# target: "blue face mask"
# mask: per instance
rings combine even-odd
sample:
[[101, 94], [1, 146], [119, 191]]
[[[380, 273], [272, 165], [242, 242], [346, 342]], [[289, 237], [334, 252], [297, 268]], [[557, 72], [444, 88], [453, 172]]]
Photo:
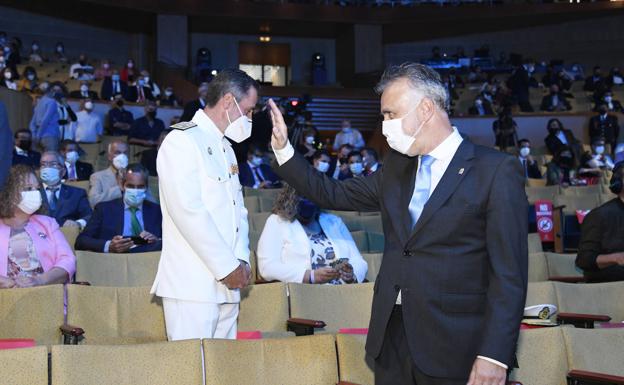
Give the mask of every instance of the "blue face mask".
[[45, 168], [41, 168], [40, 173], [41, 180], [46, 184], [52, 186], [57, 185], [60, 181], [60, 172], [58, 168], [52, 167], [43, 167]]
[[142, 189], [126, 188], [124, 194], [124, 201], [128, 206], [133, 207], [138, 207], [142, 204], [146, 197], [146, 190]]
[[116, 74], [113, 74], [111, 77], [112, 80], [115, 81], [119, 81], [120, 79], [120, 75]]
[[253, 156], [251, 163], [255, 166], [258, 167], [263, 164], [263, 160], [262, 158], [257, 156]]

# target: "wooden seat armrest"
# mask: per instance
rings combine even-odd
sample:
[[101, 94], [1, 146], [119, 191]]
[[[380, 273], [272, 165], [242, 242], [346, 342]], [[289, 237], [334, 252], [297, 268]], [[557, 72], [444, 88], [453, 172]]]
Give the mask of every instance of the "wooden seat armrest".
[[78, 285], [87, 286], [91, 286], [90, 282], [86, 281], [76, 281], [71, 284]]
[[287, 330], [294, 332], [297, 336], [306, 335], [314, 335], [314, 328], [324, 328], [326, 325], [325, 321], [296, 318], [289, 318], [287, 321]]
[[552, 276], [547, 280], [551, 281], [569, 283], [579, 283], [584, 282], [586, 281], [585, 277], [581, 276]]
[[591, 314], [575, 313], [559, 313], [557, 316], [557, 322], [560, 324], [571, 324], [576, 327], [583, 328], [594, 328], [594, 322], [609, 322], [611, 319], [611, 317], [604, 315]]
[[341, 381], [336, 384], [338, 385], [361, 385], [356, 383], [351, 382], [343, 381]]
[[599, 383], [609, 384], [624, 385], [624, 377], [594, 372], [578, 370], [571, 370], [568, 374], [568, 379], [579, 381], [582, 385], [585, 381], [592, 384]]
[[60, 327], [60, 330], [63, 336], [64, 344], [67, 345], [77, 345], [79, 340], [85, 333], [82, 328], [66, 324], [65, 324]]

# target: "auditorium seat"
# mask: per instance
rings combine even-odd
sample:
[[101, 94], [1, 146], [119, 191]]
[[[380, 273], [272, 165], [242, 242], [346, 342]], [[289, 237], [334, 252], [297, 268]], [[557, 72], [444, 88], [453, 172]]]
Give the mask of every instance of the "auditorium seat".
[[340, 380], [361, 385], [374, 385], [374, 374], [373, 369], [367, 364], [365, 350], [366, 335], [336, 334], [336, 340]]
[[[326, 325], [315, 329], [321, 332], [336, 332], [342, 328], [367, 328], [369, 324], [374, 283], [365, 283], [346, 285], [315, 285], [288, 283], [290, 298], [290, 319], [300, 319], [321, 321]], [[289, 326], [290, 330], [298, 327], [301, 323], [289, 320]], [[306, 333], [313, 332], [313, 329], [307, 328]], [[294, 330], [299, 335], [297, 330]]]
[[[52, 369], [51, 384], [67, 385], [114, 385], [121, 384], [144, 385], [203, 385], [201, 340], [186, 340], [182, 341], [118, 346], [81, 346], [69, 345], [53, 347], [51, 355]], [[227, 359], [233, 361], [234, 356], [227, 354]]]
[[354, 242], [355, 242], [360, 253], [378, 253], [383, 252], [384, 248], [384, 234], [380, 233], [364, 231], [355, 231], [351, 232]]
[[624, 328], [606, 329], [590, 330], [592, 329], [567, 328], [562, 328], [563, 336], [566, 348], [568, 361], [570, 370], [575, 370], [595, 372], [615, 376], [620, 376], [624, 381]]
[[99, 253], [88, 251], [78, 250], [76, 253], [76, 281], [81, 282], [87, 282], [93, 286], [124, 287], [151, 286], [156, 275], [161, 252], [159, 251], [140, 253]]
[[368, 267], [366, 278], [370, 283], [375, 281], [380, 269], [383, 257], [383, 253], [362, 253], [362, 256], [367, 263]]
[[75, 187], [84, 189], [88, 194], [89, 188], [89, 180], [83, 180], [81, 181], [69, 181], [63, 182], [67, 185]]
[[548, 268], [545, 256], [543, 252], [538, 252], [534, 253], [530, 253], [528, 257], [528, 282], [540, 282], [547, 281], [549, 276]]
[[203, 344], [205, 368], [205, 377], [210, 385], [264, 385], [287, 384], [326, 385], [338, 383], [338, 371], [336, 357], [335, 339], [333, 335], [319, 335], [294, 338], [250, 340], [229, 340], [207, 339], [203, 340]]
[[81, 156], [81, 160], [90, 164], [95, 165], [97, 162], [99, 155], [101, 151], [101, 147], [100, 143], [79, 143], [80, 149], [84, 152]]
[[563, 246], [564, 250], [577, 250], [580, 239], [581, 232], [579, 223], [576, 214], [576, 210], [590, 210], [600, 206], [600, 195], [596, 193], [594, 194], [568, 195], [559, 195], [555, 197], [554, 204], [555, 207], [564, 206], [563, 209]]
[[166, 340], [164, 316], [161, 299], [149, 293], [150, 287], [101, 287], [77, 285], [67, 285], [68, 302], [67, 323], [74, 326], [84, 329], [84, 339], [78, 342], [82, 344], [131, 344]]
[[267, 335], [276, 334], [283, 334], [287, 331], [286, 322], [289, 316], [289, 309], [287, 289], [287, 284], [279, 282], [256, 285], [251, 285], [241, 290], [241, 296], [240, 311], [238, 321], [238, 331], [261, 331]]
[[548, 200], [553, 201], [556, 195], [558, 195], [560, 190], [559, 186], [547, 186], [543, 187], [526, 187], [525, 190], [529, 203], [534, 204], [538, 200]]
[[258, 199], [260, 208], [260, 212], [272, 212], [276, 196], [262, 196], [262, 195], [258, 197]]
[[547, 180], [546, 179], [528, 178], [527, 181], [527, 186], [530, 187], [546, 187]]
[[600, 184], [595, 184], [597, 185], [581, 186], [569, 187], [561, 189], [561, 194], [565, 196], [575, 196], [594, 195], [598, 195], [602, 193], [602, 188]]
[[155, 200], [157, 204], [158, 202], [159, 204], [159, 180], [157, 176], [148, 176], [148, 186], [149, 192]]
[[252, 230], [250, 226], [249, 235], [249, 246], [251, 251], [253, 252], [257, 250], [259, 239], [261, 235], [261, 231]]
[[259, 199], [258, 196], [245, 196], [244, 199], [244, 203], [245, 207], [250, 215], [254, 213], [258, 213], [261, 212], [260, 207]]
[[21, 338], [34, 339], [38, 345], [45, 345], [60, 344], [62, 340], [59, 328], [64, 324], [64, 302], [63, 285], [50, 285], [28, 288], [0, 289], [0, 339]]
[[601, 193], [600, 196], [600, 203], [601, 205], [606, 203], [618, 197], [616, 196], [618, 195], [613, 194], [610, 192], [608, 193]]
[[75, 250], [75, 242], [80, 232], [79, 228], [75, 226], [61, 226], [60, 229], [68, 243], [72, 249], [73, 250]]
[[272, 214], [269, 212], [260, 212], [262, 213], [257, 213], [249, 214], [249, 225], [250, 231], [252, 230], [260, 233], [263, 231], [267, 218]]
[[578, 269], [575, 264], [576, 254], [563, 254], [547, 252], [544, 255], [546, 260], [549, 278], [549, 279], [559, 281], [566, 279], [571, 282], [579, 282], [584, 280], [582, 270]]
[[522, 382], [527, 385], [567, 385], [566, 378], [568, 370], [568, 365], [563, 338], [560, 327], [552, 327], [550, 328], [545, 328], [526, 330], [521, 330], [519, 338], [517, 352], [518, 367], [511, 372], [510, 379]]
[[593, 317], [596, 319], [590, 319], [586, 322], [573, 319], [568, 322], [579, 326], [590, 327], [594, 326], [594, 321], [599, 323], [594, 327], [599, 327], [601, 322], [607, 322], [606, 316], [611, 318], [610, 322], [619, 323], [624, 321], [624, 304], [622, 300], [624, 297], [624, 282], [618, 282], [587, 284], [573, 284], [556, 282], [554, 285], [560, 312], [567, 313], [575, 313], [595, 315], [600, 317]]
[[44, 346], [36, 346], [38, 347], [0, 350], [0, 383], [10, 385], [48, 385], [48, 349]]
[[543, 250], [541, 239], [538, 233], [530, 233], [532, 234], [528, 234], [528, 250], [529, 254], [533, 253], [542, 252]]

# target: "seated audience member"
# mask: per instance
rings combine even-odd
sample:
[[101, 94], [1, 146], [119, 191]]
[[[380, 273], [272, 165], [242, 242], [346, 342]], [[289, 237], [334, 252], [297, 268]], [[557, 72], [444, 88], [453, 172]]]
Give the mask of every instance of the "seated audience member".
[[609, 75], [606, 80], [608, 88], [609, 87], [620, 86], [624, 84], [624, 78], [621, 73], [618, 67], [613, 67], [611, 70]]
[[354, 151], [354, 147], [349, 144], [344, 144], [339, 148], [335, 162], [335, 164], [333, 164], [334, 172], [332, 176], [335, 179], [339, 179], [341, 175], [345, 175], [349, 173], [349, 167], [348, 158], [350, 153]]
[[[312, 163], [315, 169], [320, 172], [325, 174], [330, 177], [333, 173], [333, 170], [331, 168], [332, 164], [332, 160], [329, 154], [325, 151], [321, 150], [316, 152], [313, 158], [313, 162]], [[335, 166], [335, 162], [333, 165]]]
[[622, 218], [624, 218], [624, 163], [618, 163], [615, 167], [609, 186], [611, 190], [617, 197], [601, 206], [590, 211], [585, 218], [581, 227], [581, 238], [575, 265], [583, 270], [585, 278], [591, 283], [600, 282], [620, 281], [624, 280], [624, 237], [622, 237], [624, 230]]
[[296, 146], [296, 150], [303, 155], [305, 159], [311, 162], [314, 156], [318, 149], [319, 145], [317, 138], [318, 134], [316, 128], [305, 128], [300, 138], [298, 145]]
[[340, 132], [336, 134], [333, 146], [334, 151], [337, 151], [342, 145], [347, 144], [351, 145], [353, 148], [358, 150], [362, 148], [365, 144], [364, 140], [360, 131], [351, 127], [351, 122], [346, 119], [342, 121], [342, 127]]
[[111, 76], [104, 78], [102, 83], [100, 95], [105, 100], [113, 100], [113, 98], [119, 95], [124, 98], [128, 97], [127, 96], [128, 90], [128, 83], [120, 79], [119, 71], [113, 69]]
[[31, 49], [30, 53], [28, 57], [28, 61], [32, 63], [40, 63], [44, 61], [45, 61], [45, 59], [42, 52], [38, 40], [37, 42], [36, 40], [32, 42]]
[[189, 102], [185, 104], [182, 116], [180, 118], [181, 121], [187, 122], [191, 120], [196, 112], [200, 109], [204, 109], [206, 105], [206, 101], [208, 89], [208, 83], [203, 82], [198, 88], [198, 98]]
[[595, 66], [593, 70], [593, 74], [587, 77], [583, 89], [589, 92], [594, 92], [606, 86], [606, 82], [604, 77], [602, 75], [601, 69], [599, 66]]
[[589, 131], [590, 141], [593, 142], [602, 137], [610, 147], [609, 151], [615, 150], [616, 142], [619, 136], [620, 129], [617, 116], [610, 114], [606, 105], [602, 104], [599, 108], [599, 115], [591, 117], [589, 123]]
[[499, 115], [498, 119], [493, 122], [493, 129], [495, 136], [495, 144], [501, 151], [505, 152], [510, 147], [516, 148], [517, 138], [517, 130], [518, 126], [512, 117], [510, 108], [505, 108]]
[[491, 103], [489, 101], [485, 100], [479, 95], [475, 98], [473, 106], [470, 107], [468, 111], [469, 115], [480, 116], [490, 115], [494, 115]]
[[576, 158], [579, 159], [582, 153], [582, 146], [579, 140], [576, 138], [571, 130], [565, 128], [559, 119], [553, 118], [548, 121], [547, 125], [548, 135], [545, 139], [545, 144], [550, 154], [553, 155], [559, 152], [561, 148], [568, 147], [572, 150]]
[[18, 89], [17, 75], [10, 67], [6, 67], [2, 72], [3, 76], [0, 80], [0, 87], [4, 87], [11, 90], [17, 91]]
[[355, 177], [360, 177], [364, 176], [364, 168], [361, 155], [358, 151], [353, 151], [348, 158], [348, 173], [341, 173], [338, 180], [342, 180], [349, 179]]
[[51, 59], [56, 62], [65, 63], [69, 62], [68, 61], [68, 57], [66, 56], [64, 44], [62, 42], [58, 42], [55, 46], [55, 50], [53, 55]]
[[68, 283], [75, 272], [76, 258], [54, 218], [43, 215], [42, 199], [39, 182], [31, 167], [24, 165], [18, 165], [12, 167], [4, 189], [0, 191], [0, 243], [3, 248], [0, 252], [0, 288], [27, 287]]
[[134, 119], [132, 113], [124, 108], [124, 98], [120, 95], [115, 95], [111, 108], [108, 113], [108, 129], [111, 135], [116, 136], [127, 136], [130, 132]]
[[130, 82], [127, 93], [126, 98], [129, 102], [138, 103], [144, 103], [147, 101], [155, 101], [155, 99], [150, 88], [146, 86], [145, 79], [141, 76], [134, 82]]
[[158, 140], [158, 144], [156, 148], [151, 148], [141, 151], [140, 162], [144, 167], [148, 170], [149, 176], [157, 176], [157, 164], [156, 166], [157, 154], [159, 149], [166, 136], [171, 130], [163, 130], [160, 134]]
[[71, 65], [70, 67], [69, 74], [70, 78], [81, 80], [94, 80], [94, 67], [87, 63], [87, 59], [85, 54], [81, 53], [78, 58], [78, 62]]
[[100, 203], [96, 205], [92, 216], [87, 225], [76, 241], [76, 249], [108, 253], [118, 253], [156, 251], [161, 249], [162, 224], [162, 214], [158, 204], [146, 200], [146, 195], [148, 184], [147, 170], [139, 164], [130, 164], [122, 179], [123, 197]]
[[144, 82], [145, 87], [149, 88], [154, 99], [154, 100], [158, 99], [161, 95], [161, 93], [160, 89], [156, 83], [150, 76], [149, 72], [146, 70], [142, 70], [140, 74]]
[[572, 109], [571, 105], [568, 101], [564, 93], [560, 91], [559, 86], [555, 84], [550, 86], [550, 93], [543, 97], [540, 109], [543, 111], [547, 111], [551, 112], [558, 111], [568, 111]]
[[272, 170], [270, 166], [264, 163], [264, 152], [259, 148], [251, 145], [247, 154], [247, 161], [239, 166], [239, 176], [241, 185], [256, 189], [262, 189], [273, 188], [281, 186], [279, 178]]
[[381, 169], [381, 165], [378, 160], [378, 154], [374, 149], [366, 147], [361, 150], [360, 152], [365, 171], [364, 170], [364, 175], [367, 176], [371, 175]]
[[34, 168], [38, 167], [41, 155], [39, 152], [31, 150], [32, 144], [32, 135], [29, 129], [19, 129], [14, 135], [15, 146], [13, 152], [12, 165], [20, 164], [24, 164]]
[[176, 96], [175, 95], [171, 86], [169, 86], [165, 88], [165, 89], [159, 100], [159, 106], [179, 107], [179, 104]]
[[259, 272], [262, 278], [269, 281], [276, 280], [284, 282], [322, 284], [346, 284], [363, 282], [367, 272], [367, 264], [361, 255], [348, 229], [339, 217], [323, 212], [313, 203], [298, 196], [292, 187], [287, 186], [277, 197], [272, 213], [267, 220], [259, 240], [257, 255]]
[[60, 144], [60, 153], [63, 157], [66, 170], [66, 179], [70, 181], [79, 181], [88, 180], [93, 172], [93, 166], [90, 164], [79, 160], [80, 156], [78, 144], [72, 140], [63, 140]]
[[537, 179], [541, 179], [542, 177], [539, 167], [537, 163], [531, 155], [531, 145], [529, 139], [520, 139], [519, 142], [519, 159], [522, 165], [524, 172], [526, 178]]
[[28, 66], [24, 69], [22, 78], [18, 81], [18, 91], [31, 92], [36, 92], [39, 85], [39, 80], [37, 76], [36, 70], [32, 66]]
[[613, 93], [609, 90], [604, 93], [604, 94], [600, 103], [595, 106], [594, 111], [598, 113], [600, 109], [600, 105], [606, 105], [608, 112], [624, 112], [621, 102], [613, 99]]
[[103, 60], [99, 68], [96, 70], [94, 75], [96, 80], [102, 80], [108, 77], [112, 76], [113, 72], [111, 68], [110, 63], [108, 60]]
[[41, 192], [43, 201], [43, 206], [46, 210], [49, 216], [55, 218], [59, 226], [67, 226], [76, 227], [83, 229], [91, 215], [92, 211], [88, 201], [87, 194], [84, 189], [67, 185], [63, 181], [66, 171], [63, 157], [59, 153], [50, 151], [42, 153], [39, 172], [42, 183], [42, 188]]
[[614, 163], [610, 156], [605, 154], [606, 149], [604, 139], [598, 138], [592, 142], [591, 147], [592, 151], [584, 154], [581, 160], [581, 166], [579, 170], [579, 175], [583, 177], [598, 178], [604, 175], [604, 170], [613, 170], [614, 166]]
[[161, 132], [165, 130], [164, 122], [160, 119], [156, 118], [157, 112], [157, 107], [156, 103], [152, 101], [148, 101], [145, 106], [145, 114], [143, 117], [136, 119], [133, 123], [128, 136], [128, 144], [136, 144], [148, 147], [156, 147]]
[[624, 162], [624, 143], [621, 143], [617, 145], [614, 152], [615, 159], [614, 160], [616, 164], [620, 162]]
[[128, 59], [126, 65], [122, 68], [120, 72], [121, 80], [125, 82], [129, 82], [130, 77], [134, 77], [138, 74], [135, 68], [135, 64], [133, 59]]
[[75, 132], [75, 141], [79, 143], [94, 143], [98, 142], [100, 137], [103, 133], [103, 128], [101, 120], [97, 114], [93, 112], [94, 106], [93, 102], [89, 99], [85, 99], [80, 103], [81, 110], [76, 114], [77, 120]]
[[576, 176], [577, 162], [572, 151], [569, 147], [562, 147], [557, 154], [555, 154], [551, 162], [547, 163], [547, 185], [560, 185], [566, 187], [572, 185]]
[[75, 134], [77, 119], [77, 114], [73, 110], [70, 105], [66, 97], [66, 91], [63, 89], [60, 100], [57, 100], [58, 109], [59, 113], [59, 132], [61, 133], [60, 140], [67, 139], [75, 139]]
[[79, 90], [71, 91], [69, 96], [70, 98], [81, 99], [85, 99], [98, 100], [98, 94], [94, 91], [90, 90], [90, 86], [89, 82], [83, 80], [80, 84], [80, 88]]
[[117, 199], [122, 197], [121, 180], [123, 174], [128, 165], [128, 147], [127, 143], [121, 140], [113, 140], [108, 146], [107, 152], [109, 164], [109, 168], [93, 173], [90, 178], [89, 201], [92, 207], [101, 202]]

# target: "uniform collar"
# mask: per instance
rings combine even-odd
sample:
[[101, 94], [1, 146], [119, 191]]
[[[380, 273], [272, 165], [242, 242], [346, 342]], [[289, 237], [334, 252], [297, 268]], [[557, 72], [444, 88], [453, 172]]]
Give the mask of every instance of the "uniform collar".
[[192, 119], [192, 121], [198, 125], [202, 129], [217, 136], [219, 139], [223, 139], [224, 135], [218, 128], [211, 119], [207, 116], [203, 110], [198, 110]]

